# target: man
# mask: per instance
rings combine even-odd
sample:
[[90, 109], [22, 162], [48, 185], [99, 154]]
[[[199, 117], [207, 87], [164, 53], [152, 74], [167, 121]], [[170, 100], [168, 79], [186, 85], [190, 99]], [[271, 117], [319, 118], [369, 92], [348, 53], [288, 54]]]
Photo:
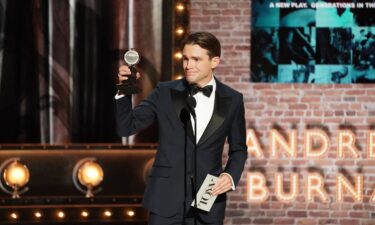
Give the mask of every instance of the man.
[[[213, 73], [220, 61], [221, 46], [217, 38], [212, 34], [205, 32], [197, 32], [189, 35], [183, 42], [183, 66], [185, 74], [185, 79], [159, 83], [152, 93], [136, 107], [132, 110], [131, 96], [116, 95], [118, 131], [121, 136], [129, 136], [156, 121], [159, 129], [159, 143], [154, 163], [150, 172], [143, 200], [143, 206], [150, 211], [149, 225], [193, 224], [193, 217], [198, 215], [198, 224], [223, 224], [227, 191], [233, 190], [240, 179], [247, 156], [246, 138], [243, 99], [243, 95], [215, 79]], [[195, 167], [197, 178], [196, 186], [198, 190], [207, 174], [219, 176], [219, 180], [213, 188], [211, 194], [218, 196], [210, 211], [195, 210], [190, 206], [193, 199], [192, 192], [193, 186], [190, 178], [194, 176]], [[223, 148], [226, 138], [229, 144], [229, 156], [224, 171], [222, 167], [222, 156]], [[125, 81], [130, 74], [129, 67], [121, 66], [119, 70], [119, 81]], [[187, 104], [188, 97], [196, 99], [196, 106]], [[194, 118], [192, 114], [196, 114], [197, 130], [194, 138]], [[194, 164], [194, 150], [196, 146], [197, 160]], [[204, 86], [205, 90], [199, 91]], [[196, 145], [193, 144], [196, 137]]]

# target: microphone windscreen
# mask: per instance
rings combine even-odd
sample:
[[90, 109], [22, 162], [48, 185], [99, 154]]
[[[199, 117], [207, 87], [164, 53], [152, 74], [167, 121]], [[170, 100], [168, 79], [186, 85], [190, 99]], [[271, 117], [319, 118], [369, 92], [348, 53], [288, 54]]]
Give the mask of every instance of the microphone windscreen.
[[190, 119], [190, 113], [188, 109], [184, 108], [183, 108], [180, 113], [180, 119], [184, 124], [188, 124], [187, 123]]
[[195, 98], [191, 96], [188, 96], [186, 100], [187, 103], [190, 108], [193, 109], [195, 108], [197, 103], [196, 102]]

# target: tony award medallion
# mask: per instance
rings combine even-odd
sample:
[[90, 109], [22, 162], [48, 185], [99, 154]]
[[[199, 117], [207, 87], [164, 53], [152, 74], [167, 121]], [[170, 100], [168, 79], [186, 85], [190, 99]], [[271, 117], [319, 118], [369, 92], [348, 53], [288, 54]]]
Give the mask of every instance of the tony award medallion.
[[128, 79], [119, 84], [116, 85], [118, 90], [123, 94], [128, 95], [139, 93], [142, 90], [136, 86], [136, 75], [137, 71], [135, 67], [133, 66], [135, 65], [139, 62], [140, 58], [139, 54], [133, 49], [131, 49], [124, 54], [124, 59], [130, 70], [132, 74], [128, 76]]

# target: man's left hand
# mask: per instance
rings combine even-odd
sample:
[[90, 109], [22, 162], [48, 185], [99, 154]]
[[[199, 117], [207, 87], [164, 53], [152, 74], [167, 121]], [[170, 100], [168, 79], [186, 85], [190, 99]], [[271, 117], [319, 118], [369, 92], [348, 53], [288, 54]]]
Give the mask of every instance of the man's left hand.
[[232, 189], [232, 182], [229, 176], [230, 175], [225, 174], [221, 174], [219, 177], [219, 179], [215, 185], [213, 186], [211, 194], [214, 195], [218, 195], [226, 192]]

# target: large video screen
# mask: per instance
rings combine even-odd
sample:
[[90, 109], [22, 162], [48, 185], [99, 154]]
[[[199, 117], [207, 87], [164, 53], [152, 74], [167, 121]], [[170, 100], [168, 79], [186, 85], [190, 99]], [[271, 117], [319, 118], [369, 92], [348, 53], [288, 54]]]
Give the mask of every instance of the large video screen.
[[359, 0], [355, 1], [349, 0], [325, 1], [310, 0], [288, 1], [252, 0], [251, 57], [251, 81], [256, 82], [336, 84], [367, 83], [375, 83], [375, 0]]

